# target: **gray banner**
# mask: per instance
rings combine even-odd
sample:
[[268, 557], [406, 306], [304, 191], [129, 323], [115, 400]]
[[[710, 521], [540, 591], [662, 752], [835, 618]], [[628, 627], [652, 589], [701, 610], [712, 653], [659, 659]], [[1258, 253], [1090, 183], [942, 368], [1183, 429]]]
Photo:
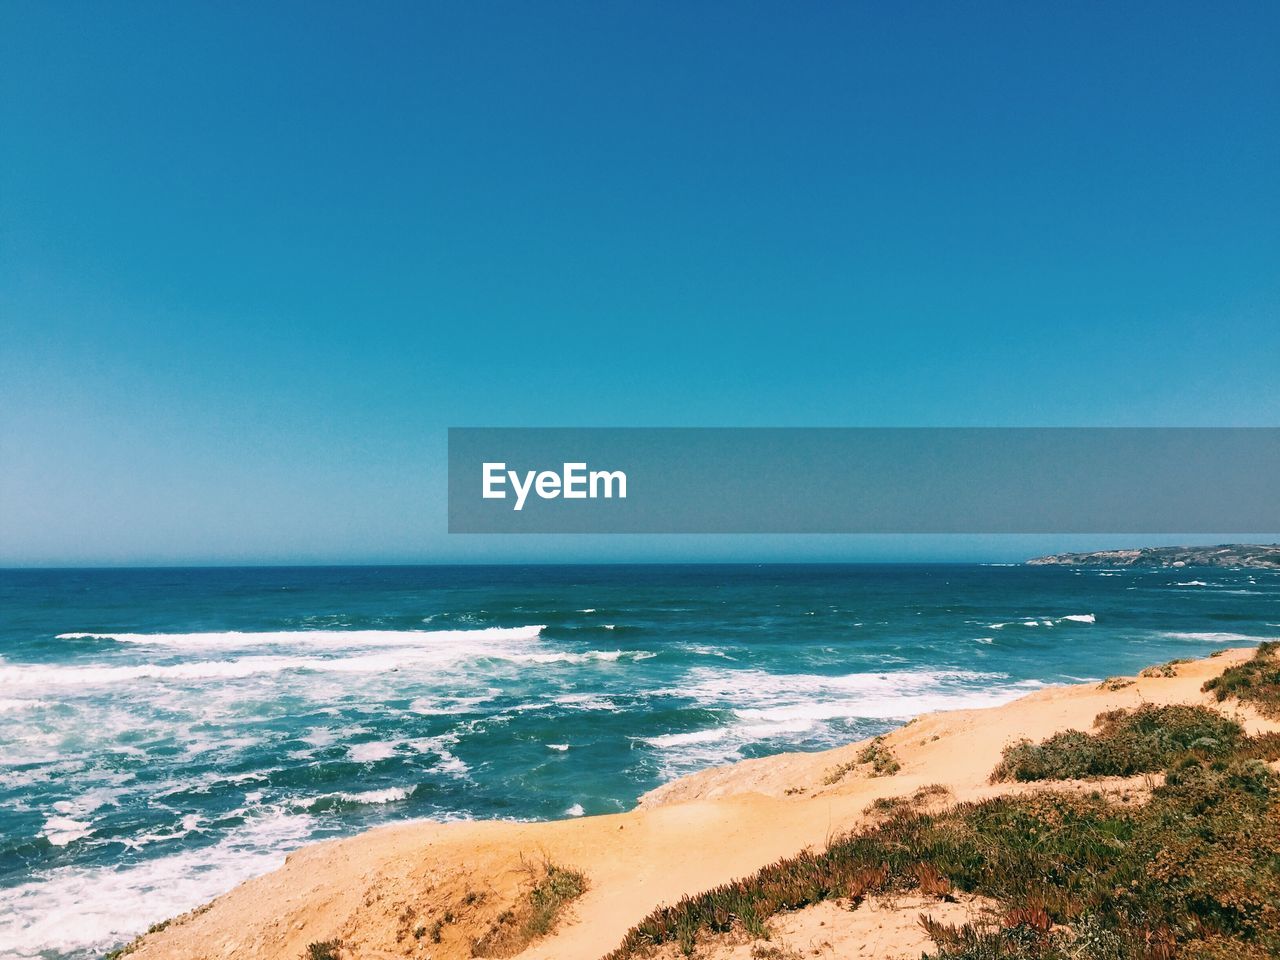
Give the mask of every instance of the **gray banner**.
[[1280, 530], [1280, 428], [452, 428], [449, 432], [449, 531], [456, 533], [1250, 533]]

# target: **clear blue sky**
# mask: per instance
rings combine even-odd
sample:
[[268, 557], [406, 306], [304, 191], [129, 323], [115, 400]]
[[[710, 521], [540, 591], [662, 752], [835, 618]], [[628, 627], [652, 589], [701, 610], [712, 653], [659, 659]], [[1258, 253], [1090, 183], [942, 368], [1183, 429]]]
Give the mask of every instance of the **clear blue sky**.
[[1014, 557], [1057, 542], [848, 538], [461, 538], [444, 533], [444, 429], [450, 425], [1276, 425], [1280, 420], [1280, 11], [1278, 3], [1027, 4], [447, 3], [0, 3], [0, 563], [770, 557]]

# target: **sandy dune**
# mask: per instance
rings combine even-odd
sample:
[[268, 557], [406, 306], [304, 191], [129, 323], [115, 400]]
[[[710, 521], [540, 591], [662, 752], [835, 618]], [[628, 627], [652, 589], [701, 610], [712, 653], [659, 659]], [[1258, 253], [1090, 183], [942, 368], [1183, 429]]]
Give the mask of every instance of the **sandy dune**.
[[[856, 759], [859, 744], [819, 753], [787, 754], [704, 771], [651, 791], [631, 813], [543, 823], [412, 823], [378, 829], [354, 838], [317, 844], [293, 854], [281, 869], [246, 883], [143, 940], [131, 956], [137, 960], [216, 958], [294, 960], [314, 941], [341, 939], [344, 958], [468, 958], [475, 939], [530, 886], [532, 870], [545, 859], [584, 871], [590, 886], [555, 932], [521, 954], [522, 960], [595, 960], [618, 944], [625, 931], [655, 907], [744, 874], [858, 826], [873, 799], [907, 794], [926, 784], [942, 784], [960, 801], [1034, 787], [991, 786], [987, 780], [1005, 745], [1024, 737], [1038, 740], [1067, 728], [1089, 729], [1099, 711], [1150, 703], [1212, 703], [1199, 689], [1205, 679], [1251, 656], [1253, 650], [1228, 650], [1217, 657], [1178, 666], [1176, 676], [1140, 678], [1115, 690], [1093, 684], [1048, 688], [1001, 707], [923, 715], [885, 738], [902, 765], [894, 776], [872, 777], [864, 765], [855, 767], [834, 784], [824, 782], [833, 770]], [[918, 957], [916, 920], [922, 904], [871, 904], [827, 918], [825, 905], [784, 919], [779, 942], [818, 956]], [[1278, 727], [1230, 701], [1220, 707], [1237, 716], [1251, 732]], [[715, 956], [750, 957], [749, 946], [725, 944]], [[1140, 779], [1110, 784], [1116, 791], [1143, 792]], [[945, 910], [977, 908], [959, 903]]]

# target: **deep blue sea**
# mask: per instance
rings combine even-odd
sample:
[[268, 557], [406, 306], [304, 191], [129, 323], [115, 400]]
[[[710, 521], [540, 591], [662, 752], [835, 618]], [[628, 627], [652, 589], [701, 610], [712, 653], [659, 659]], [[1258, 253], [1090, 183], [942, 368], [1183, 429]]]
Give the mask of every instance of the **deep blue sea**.
[[1165, 660], [1280, 636], [1280, 575], [1240, 570], [1104, 570], [967, 565], [644, 565], [640, 566], [414, 567], [0, 571], [0, 957], [89, 958], [282, 862], [285, 853], [305, 843], [409, 818], [560, 818], [625, 810], [648, 788], [705, 766], [782, 751], [820, 749], [883, 731], [920, 711], [997, 704], [1043, 685], [1097, 679]]

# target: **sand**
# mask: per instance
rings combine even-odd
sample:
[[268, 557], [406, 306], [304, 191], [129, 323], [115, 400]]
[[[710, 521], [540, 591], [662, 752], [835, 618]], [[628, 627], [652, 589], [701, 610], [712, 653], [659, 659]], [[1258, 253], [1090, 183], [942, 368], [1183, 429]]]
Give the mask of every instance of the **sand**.
[[[1200, 703], [1216, 706], [1240, 720], [1251, 733], [1280, 727], [1234, 701], [1220, 705], [1199, 690], [1205, 679], [1252, 656], [1252, 649], [1230, 649], [1216, 657], [1177, 666], [1175, 677], [1138, 677], [1116, 690], [1091, 684], [1047, 688], [997, 708], [925, 714], [884, 738], [902, 765], [894, 775], [873, 777], [866, 765], [855, 766], [835, 783], [825, 783], [832, 772], [855, 759], [862, 745], [853, 744], [830, 751], [780, 755], [702, 771], [652, 791], [629, 813], [540, 823], [483, 822], [399, 824], [301, 849], [279, 870], [252, 880], [140, 941], [133, 960], [299, 959], [313, 941], [342, 940], [342, 958], [470, 958], [472, 943], [523, 895], [544, 860], [581, 870], [589, 886], [553, 932], [519, 955], [524, 960], [596, 960], [617, 946], [626, 930], [652, 910], [827, 841], [866, 822], [868, 805], [878, 798], [908, 795], [924, 785], [942, 784], [954, 801], [1046, 787], [987, 782], [1005, 746], [1024, 737], [1039, 740], [1066, 728], [1089, 730], [1098, 712], [1150, 703]], [[772, 948], [778, 956], [916, 958], [928, 945], [917, 922], [922, 911], [952, 922], [984, 907], [980, 902], [925, 902], [868, 902], [855, 911], [823, 905], [775, 921], [775, 938], [766, 946], [724, 940], [699, 955], [743, 959]], [[1102, 784], [1117, 795], [1141, 800], [1150, 783], [1137, 777]]]

